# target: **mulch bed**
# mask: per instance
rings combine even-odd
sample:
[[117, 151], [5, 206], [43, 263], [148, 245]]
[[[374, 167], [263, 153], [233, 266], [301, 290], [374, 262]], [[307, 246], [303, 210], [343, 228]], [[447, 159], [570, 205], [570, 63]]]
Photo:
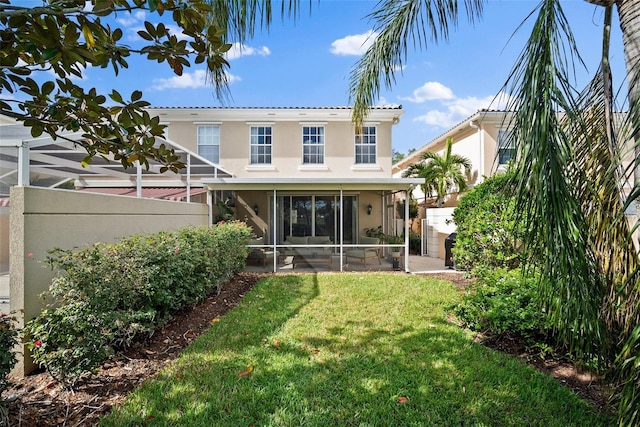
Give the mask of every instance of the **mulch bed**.
[[[9, 408], [9, 426], [84, 426], [97, 424], [114, 406], [122, 403], [128, 394], [179, 356], [181, 350], [209, 328], [212, 320], [221, 316], [237, 305], [244, 296], [264, 275], [260, 274], [243, 273], [236, 276], [224, 286], [219, 295], [209, 297], [197, 305], [176, 315], [172, 321], [155, 331], [151, 337], [135, 344], [125, 352], [102, 364], [97, 373], [83, 378], [78, 382], [73, 391], [64, 390], [59, 383], [46, 373], [37, 373], [16, 381], [14, 386], [6, 394], [14, 399]], [[569, 362], [561, 359], [543, 359], [527, 352], [522, 344], [512, 340], [480, 339], [483, 345], [510, 354], [550, 375], [601, 410], [609, 410], [604, 391], [607, 385], [587, 372], [581, 371]], [[461, 290], [471, 282], [460, 273], [430, 275], [451, 281]]]
[[236, 276], [224, 286], [220, 294], [207, 298], [195, 306], [178, 314], [167, 324], [155, 331], [151, 337], [142, 342], [136, 343], [125, 352], [102, 364], [97, 373], [80, 379], [72, 391], [64, 390], [59, 383], [46, 373], [37, 373], [16, 381], [14, 387], [7, 392], [5, 396], [14, 396], [15, 400], [10, 404], [9, 413], [10, 426], [84, 426], [97, 424], [100, 418], [108, 414], [112, 407], [123, 402], [128, 394], [176, 358], [184, 348], [210, 327], [212, 319], [222, 316], [235, 306], [263, 275], [244, 273]]

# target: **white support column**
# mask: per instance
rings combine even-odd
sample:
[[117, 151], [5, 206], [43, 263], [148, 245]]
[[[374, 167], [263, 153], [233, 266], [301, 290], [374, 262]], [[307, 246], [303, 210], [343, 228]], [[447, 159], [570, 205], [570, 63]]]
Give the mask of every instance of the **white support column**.
[[213, 226], [213, 197], [212, 190], [208, 189], [206, 194], [207, 194], [208, 215], [209, 219], [209, 226]]
[[406, 192], [405, 199], [404, 225], [405, 231], [405, 254], [404, 261], [405, 267], [404, 265], [405, 272], [409, 272], [409, 208], [410, 200], [409, 200], [411, 188], [410, 186]]
[[136, 161], [136, 197], [141, 198], [142, 196], [142, 167], [139, 161]]
[[22, 141], [21, 145], [18, 148], [18, 181], [17, 185], [21, 187], [30, 185], [29, 168], [30, 170], [30, 147], [28, 141]]
[[272, 247], [273, 253], [273, 273], [277, 272], [277, 265], [279, 254], [276, 246], [277, 244], [277, 211], [277, 191], [274, 187], [273, 192], [273, 196], [272, 225], [273, 225], [272, 230]]
[[343, 253], [344, 223], [344, 209], [343, 190], [344, 189], [340, 188], [340, 198], [339, 207], [340, 217], [339, 224], [340, 222], [339, 235], [339, 247], [340, 267], [340, 271], [343, 271]]
[[388, 230], [387, 227], [387, 214], [388, 210], [386, 204], [387, 206], [387, 202], [386, 200], [387, 198], [383, 191], [380, 202], [381, 204], [381, 209], [382, 215], [381, 219], [382, 231], [386, 234]]
[[186, 200], [189, 204], [191, 201], [191, 156], [188, 152], [187, 155], [187, 181], [186, 196]]

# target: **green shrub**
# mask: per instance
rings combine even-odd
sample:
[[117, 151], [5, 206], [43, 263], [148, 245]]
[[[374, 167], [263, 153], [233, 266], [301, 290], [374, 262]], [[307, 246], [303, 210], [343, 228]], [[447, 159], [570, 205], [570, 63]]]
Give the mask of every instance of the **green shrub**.
[[519, 266], [521, 262], [521, 243], [523, 230], [515, 223], [515, 201], [510, 183], [514, 172], [508, 172], [487, 178], [465, 195], [461, 199], [453, 214], [453, 218], [457, 228], [456, 244], [453, 250], [457, 268], [472, 271], [477, 268], [494, 268], [503, 267], [511, 269]]
[[211, 292], [219, 292], [220, 288], [231, 276], [244, 268], [250, 231], [244, 223], [219, 223], [214, 227], [188, 228], [173, 232], [166, 232], [128, 237], [115, 244], [98, 243], [82, 250], [53, 249], [47, 259], [53, 269], [64, 272], [54, 279], [49, 292], [56, 302], [29, 323], [27, 328], [30, 338], [30, 347], [34, 360], [67, 386], [71, 386], [82, 373], [90, 371], [114, 351], [129, 346], [136, 336], [149, 332], [170, 318], [172, 314], [200, 300]]
[[417, 254], [421, 254], [422, 249], [421, 244], [421, 235], [418, 233], [411, 231], [410, 230], [409, 239], [409, 248], [411, 253]]
[[462, 300], [454, 309], [455, 316], [467, 327], [472, 330], [485, 332], [491, 335], [502, 336], [508, 335], [522, 337], [527, 345], [533, 345], [550, 334], [550, 327], [537, 299], [538, 275], [524, 277], [520, 269], [509, 270], [501, 268], [492, 270], [488, 269], [479, 271], [478, 279], [468, 288]]
[[4, 409], [3, 401], [1, 397], [3, 392], [7, 389], [10, 384], [8, 377], [16, 362], [15, 351], [15, 347], [18, 343], [18, 334], [14, 324], [15, 318], [5, 313], [0, 313], [0, 411]]

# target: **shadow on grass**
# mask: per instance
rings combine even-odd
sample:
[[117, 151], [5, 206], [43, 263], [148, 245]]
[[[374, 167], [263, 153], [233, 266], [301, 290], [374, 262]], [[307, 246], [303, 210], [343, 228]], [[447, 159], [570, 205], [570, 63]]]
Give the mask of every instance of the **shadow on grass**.
[[[175, 366], [130, 399], [124, 410], [112, 415], [106, 425], [139, 425], [150, 422], [154, 425], [225, 426], [273, 425], [280, 426], [422, 425], [426, 426], [477, 425], [502, 426], [543, 425], [548, 426], [609, 425], [613, 420], [597, 413], [587, 404], [549, 378], [508, 357], [475, 344], [456, 327], [439, 318], [418, 319], [414, 322], [390, 323], [383, 327], [367, 319], [354, 319], [322, 331], [313, 324], [317, 319], [301, 311], [319, 295], [318, 275], [279, 277], [277, 281], [265, 280], [258, 285], [237, 308], [193, 345]], [[306, 333], [298, 335], [279, 332], [291, 321], [307, 325]]]

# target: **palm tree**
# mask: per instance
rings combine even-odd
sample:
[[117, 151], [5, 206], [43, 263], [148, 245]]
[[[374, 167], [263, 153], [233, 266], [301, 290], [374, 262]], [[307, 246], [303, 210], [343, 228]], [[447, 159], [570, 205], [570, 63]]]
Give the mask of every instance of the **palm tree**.
[[431, 195], [435, 192], [437, 199], [437, 206], [442, 207], [445, 197], [452, 188], [456, 187], [459, 193], [466, 191], [468, 187], [467, 177], [471, 169], [471, 163], [468, 158], [456, 154], [452, 154], [452, 147], [453, 141], [451, 137], [446, 140], [445, 151], [443, 155], [433, 152], [426, 152], [422, 155], [422, 159], [419, 163], [411, 164], [403, 174], [404, 177], [419, 177], [425, 179], [425, 183], [421, 186], [426, 199], [427, 195]]
[[[619, 423], [625, 425], [639, 425], [640, 419], [640, 291], [638, 284], [639, 260], [624, 213], [625, 206], [640, 197], [640, 144], [636, 144], [636, 163], [625, 171], [622, 167], [624, 141], [640, 140], [640, 3], [635, 0], [584, 0], [605, 8], [601, 66], [586, 89], [577, 91], [572, 80], [573, 65], [582, 62], [559, 0], [542, 0], [533, 15], [535, 22], [531, 35], [505, 86], [512, 100], [509, 110], [515, 111], [511, 126], [517, 153], [517, 190], [520, 212], [526, 212], [527, 243], [540, 242], [546, 253], [540, 292], [546, 308], [560, 335], [578, 356], [609, 368], [615, 382], [619, 408]], [[382, 80], [389, 87], [395, 82], [395, 72], [406, 62], [408, 45], [412, 40], [420, 49], [447, 38], [449, 29], [457, 25], [459, 12], [458, 3], [462, 3], [471, 22], [482, 15], [483, 2], [479, 0], [409, 0], [405, 1], [381, 0], [377, 10], [371, 14], [378, 37], [351, 73], [351, 99], [354, 105], [354, 121], [359, 124], [379, 94]], [[629, 111], [624, 121], [618, 121], [613, 106], [612, 76], [609, 66], [609, 33], [614, 6], [618, 13], [623, 36], [627, 74]], [[635, 185], [630, 194], [625, 194], [621, 184], [635, 172]]]

